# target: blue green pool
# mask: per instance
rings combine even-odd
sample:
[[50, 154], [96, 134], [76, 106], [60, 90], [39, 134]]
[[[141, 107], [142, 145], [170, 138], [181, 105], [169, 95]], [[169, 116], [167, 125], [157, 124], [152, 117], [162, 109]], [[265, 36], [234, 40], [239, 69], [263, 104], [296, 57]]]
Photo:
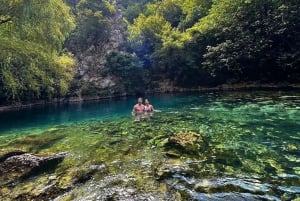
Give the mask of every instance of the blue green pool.
[[[92, 165], [104, 165], [108, 171], [94, 174], [92, 178], [60, 195], [55, 196], [55, 200], [63, 200], [70, 196], [74, 200], [105, 200], [114, 195], [116, 200], [127, 197], [149, 200], [153, 199], [158, 200], [300, 200], [300, 92], [294, 91], [248, 91], [246, 92], [226, 92], [222, 93], [210, 92], [183, 94], [152, 95], [148, 97], [155, 108], [162, 111], [155, 114], [149, 121], [139, 122], [134, 122], [130, 114], [137, 97], [90, 102], [42, 106], [34, 107], [20, 110], [0, 113], [0, 147], [1, 151], [18, 148], [33, 153], [51, 153], [66, 151], [71, 154], [50, 175], [55, 175], [57, 186], [68, 186], [68, 180], [79, 170], [83, 170]], [[169, 150], [164, 147], [164, 141], [174, 134], [192, 132], [201, 135], [204, 142], [196, 151], [187, 153], [179, 150], [173, 155], [169, 153], [173, 148]], [[43, 189], [50, 173], [43, 173], [27, 181], [21, 182], [13, 188], [2, 190], [3, 196], [8, 199], [13, 199], [12, 194], [21, 194], [34, 189], [38, 182]], [[59, 136], [56, 140], [46, 141], [54, 136]], [[122, 196], [120, 191], [128, 193]]]

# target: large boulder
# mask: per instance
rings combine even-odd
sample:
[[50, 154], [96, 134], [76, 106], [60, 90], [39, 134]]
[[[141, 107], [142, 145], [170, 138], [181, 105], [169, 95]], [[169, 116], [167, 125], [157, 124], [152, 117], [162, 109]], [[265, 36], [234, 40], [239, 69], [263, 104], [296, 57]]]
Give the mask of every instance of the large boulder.
[[10, 151], [0, 151], [0, 163], [4, 161], [8, 158], [13, 156], [25, 154], [27, 152], [25, 152], [21, 150], [14, 150]]
[[16, 151], [14, 152], [8, 153], [3, 156], [2, 159], [6, 158], [0, 165], [0, 183], [3, 184], [4, 182], [8, 185], [13, 185], [16, 181], [28, 178], [28, 177], [39, 173], [40, 172], [47, 171], [53, 169], [56, 165], [62, 161], [67, 154], [66, 152], [63, 152], [52, 155], [40, 156], [42, 155], [34, 155], [27, 153], [23, 153], [20, 151]]

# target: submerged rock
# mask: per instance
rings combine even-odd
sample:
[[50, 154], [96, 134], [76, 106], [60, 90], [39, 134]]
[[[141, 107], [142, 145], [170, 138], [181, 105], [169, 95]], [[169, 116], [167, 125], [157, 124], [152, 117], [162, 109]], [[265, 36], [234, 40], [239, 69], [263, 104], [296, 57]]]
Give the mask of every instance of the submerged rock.
[[38, 190], [34, 190], [30, 192], [25, 192], [14, 196], [13, 200], [51, 200], [57, 196], [58, 195], [69, 190], [70, 189], [63, 189], [59, 187], [56, 183], [50, 183], [43, 188]]
[[21, 150], [14, 150], [12, 151], [8, 151], [0, 152], [0, 163], [6, 160], [7, 158], [18, 155], [24, 154], [27, 153]]
[[[60, 153], [48, 156], [42, 156], [34, 155], [27, 153], [22, 154], [18, 155], [14, 155], [5, 159], [0, 165], [0, 183], [4, 182], [5, 181], [8, 183], [15, 182], [19, 180], [25, 179], [30, 176], [33, 175], [37, 174], [40, 172], [49, 170], [53, 169], [56, 165], [62, 161], [67, 154], [66, 152], [62, 152]], [[10, 155], [9, 153], [6, 155]]]
[[177, 158], [181, 156], [179, 152], [179, 151], [172, 149], [174, 150], [170, 149], [172, 150], [168, 150], [166, 153], [166, 155], [172, 158]]
[[167, 149], [174, 148], [181, 152], [189, 152], [193, 153], [198, 151], [204, 144], [204, 142], [200, 134], [197, 133], [192, 131], [189, 131], [185, 132], [181, 132], [177, 133], [172, 136], [168, 138], [168, 143], [164, 144]]
[[177, 159], [173, 160], [173, 159], [171, 160], [167, 160], [167, 161], [156, 168], [154, 170], [154, 175], [156, 179], [160, 181], [161, 180], [172, 178], [175, 174], [189, 174], [193, 171], [189, 166], [188, 164], [182, 162], [181, 160]]
[[153, 201], [168, 200], [163, 198], [164, 194], [160, 195], [159, 193], [145, 190], [139, 188], [138, 179], [132, 176], [125, 174], [118, 174], [116, 175], [110, 175], [106, 176], [99, 181], [91, 180], [84, 185], [78, 186], [74, 189], [61, 196], [56, 198], [54, 201], [64, 200], [68, 200], [69, 197], [71, 201], [72, 200], [82, 201], [89, 200], [93, 200], [106, 201], [110, 200], [115, 201], [138, 201], [142, 200], [147, 201]]

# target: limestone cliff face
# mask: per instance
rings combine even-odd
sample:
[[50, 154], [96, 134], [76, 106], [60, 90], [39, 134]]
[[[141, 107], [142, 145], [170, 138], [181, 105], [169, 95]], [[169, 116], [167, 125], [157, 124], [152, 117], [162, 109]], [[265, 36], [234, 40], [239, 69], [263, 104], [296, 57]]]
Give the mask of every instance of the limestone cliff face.
[[107, 41], [91, 46], [82, 52], [75, 53], [76, 61], [77, 59], [76, 73], [72, 82], [71, 88], [68, 95], [70, 100], [91, 99], [103, 98], [108, 97], [125, 95], [125, 90], [121, 79], [111, 75], [105, 75], [105, 71], [106, 55], [114, 51], [121, 51], [125, 38], [124, 34], [126, 30], [126, 25], [123, 20], [121, 12], [118, 9], [113, 16], [108, 19], [110, 19], [111, 27], [107, 32], [109, 32]]

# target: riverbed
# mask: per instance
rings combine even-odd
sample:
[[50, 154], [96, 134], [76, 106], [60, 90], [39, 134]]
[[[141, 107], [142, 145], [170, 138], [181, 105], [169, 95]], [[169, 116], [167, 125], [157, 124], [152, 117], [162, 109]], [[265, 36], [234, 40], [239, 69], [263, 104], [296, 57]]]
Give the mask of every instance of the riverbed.
[[[65, 158], [54, 167], [37, 172], [23, 179], [15, 179], [7, 183], [7, 178], [1, 177], [0, 183], [1, 187], [0, 194], [6, 200], [26, 199], [37, 200], [192, 200], [300, 200], [300, 91], [248, 91], [244, 92], [202, 93], [155, 95], [147, 97], [158, 111], [150, 118], [136, 123], [131, 115], [132, 108], [136, 101], [136, 97], [92, 102], [41, 106], [0, 113], [0, 149], [2, 154], [17, 150], [36, 155], [49, 155], [62, 152], [67, 153]], [[186, 145], [175, 140], [183, 136], [194, 140], [186, 139]]]

